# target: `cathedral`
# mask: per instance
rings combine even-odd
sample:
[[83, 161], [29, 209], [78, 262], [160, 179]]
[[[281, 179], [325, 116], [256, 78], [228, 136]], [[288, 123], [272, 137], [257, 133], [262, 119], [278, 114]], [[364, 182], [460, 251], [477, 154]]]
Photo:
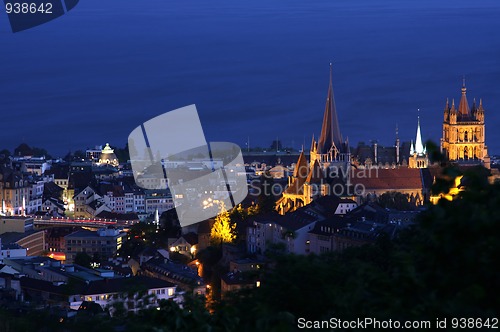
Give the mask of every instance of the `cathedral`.
[[304, 151], [302, 151], [295, 166], [293, 175], [289, 177], [287, 188], [277, 203], [277, 209], [279, 213], [284, 214], [295, 210], [310, 203], [316, 198], [332, 194], [333, 186], [337, 183], [341, 183], [344, 175], [348, 173], [351, 158], [349, 145], [347, 140], [342, 140], [335, 104], [332, 81], [332, 69], [330, 64], [330, 78], [320, 138], [316, 141], [313, 135], [310, 151], [308, 164]]
[[466, 95], [465, 79], [461, 90], [462, 95], [457, 109], [453, 98], [451, 108], [447, 99], [444, 111], [443, 130], [443, 136], [441, 140], [441, 151], [450, 161], [454, 161], [460, 164], [483, 164], [486, 168], [490, 168], [490, 160], [485, 143], [485, 122], [484, 113], [485, 113], [481, 98], [477, 107], [475, 99], [470, 109]]
[[[317, 141], [313, 136], [309, 157], [302, 151], [295, 166], [293, 175], [288, 178], [288, 185], [276, 205], [279, 214], [286, 214], [306, 205], [321, 196], [332, 195], [359, 199], [366, 196], [376, 197], [386, 192], [397, 191], [409, 195], [411, 201], [418, 205], [423, 203], [428, 197], [433, 180], [428, 153], [422, 139], [420, 116], [417, 117], [416, 137], [414, 141], [401, 143], [396, 129], [396, 140], [394, 146], [384, 147], [373, 141], [371, 145], [366, 145], [362, 142], [351, 151], [348, 140], [343, 140], [338, 121], [333, 92], [331, 66], [330, 69], [330, 79], [320, 136]], [[469, 165], [482, 164], [488, 169], [490, 165], [485, 139], [484, 111], [481, 99], [477, 107], [475, 100], [470, 109], [466, 96], [466, 89], [464, 80], [461, 99], [457, 110], [453, 99], [450, 108], [448, 100], [444, 111], [443, 134], [441, 141], [441, 151], [451, 161]], [[359, 193], [348, 189], [357, 186], [364, 189]], [[374, 174], [369, 173], [374, 169]]]

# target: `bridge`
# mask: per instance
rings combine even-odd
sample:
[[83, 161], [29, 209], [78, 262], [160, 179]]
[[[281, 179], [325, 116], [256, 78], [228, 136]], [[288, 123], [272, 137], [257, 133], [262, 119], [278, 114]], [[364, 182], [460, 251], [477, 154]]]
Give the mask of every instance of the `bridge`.
[[36, 226], [60, 226], [83, 227], [88, 227], [99, 228], [109, 226], [121, 227], [128, 228], [135, 224], [139, 222], [139, 220], [120, 220], [114, 219], [92, 218], [80, 218], [58, 217], [33, 216], [33, 224]]

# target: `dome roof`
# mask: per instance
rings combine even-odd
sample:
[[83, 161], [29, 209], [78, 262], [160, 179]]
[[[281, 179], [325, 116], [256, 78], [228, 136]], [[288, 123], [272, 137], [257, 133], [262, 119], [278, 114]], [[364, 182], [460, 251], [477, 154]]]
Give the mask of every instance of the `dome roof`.
[[105, 147], [104, 148], [101, 153], [104, 154], [114, 154], [114, 150], [110, 147], [109, 143], [106, 143]]
[[113, 149], [110, 147], [109, 143], [106, 143], [106, 145], [102, 151], [101, 154], [99, 161], [99, 164], [109, 164], [114, 166], [118, 166], [119, 162], [115, 154]]

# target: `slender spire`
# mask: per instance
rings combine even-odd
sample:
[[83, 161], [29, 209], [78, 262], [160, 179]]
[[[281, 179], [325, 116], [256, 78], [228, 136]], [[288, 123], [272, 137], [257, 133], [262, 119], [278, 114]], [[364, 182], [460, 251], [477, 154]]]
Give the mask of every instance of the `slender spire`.
[[328, 153], [330, 149], [334, 146], [340, 149], [342, 141], [336, 110], [334, 98], [332, 79], [332, 65], [330, 62], [330, 78], [328, 91], [322, 127], [321, 134], [318, 143], [318, 149], [319, 153], [324, 154]]
[[413, 140], [411, 140], [410, 150], [410, 154], [413, 155], [415, 152]]
[[466, 92], [467, 90], [465, 84], [465, 77], [464, 75], [463, 81], [463, 85], [461, 90], [462, 92], [462, 94], [458, 109], [460, 117], [469, 117], [470, 115], [470, 111], [468, 103], [466, 96]]
[[482, 102], [482, 98], [480, 98], [479, 103], [479, 105], [477, 109], [476, 114], [479, 112], [484, 114], [484, 111]]
[[313, 133], [312, 138], [310, 151], [315, 151], [316, 149], [316, 143], [315, 138]]
[[[418, 114], [417, 119], [417, 130], [415, 144], [415, 153], [416, 153], [420, 155], [424, 154], [424, 147], [422, 142], [420, 124], [420, 119]], [[419, 113], [419, 110], [418, 111]]]
[[452, 100], [452, 105], [450, 111], [456, 111], [455, 105], [454, 98]]
[[449, 99], [447, 98], [446, 100], [445, 111], [449, 110], [450, 106], [449, 108]]

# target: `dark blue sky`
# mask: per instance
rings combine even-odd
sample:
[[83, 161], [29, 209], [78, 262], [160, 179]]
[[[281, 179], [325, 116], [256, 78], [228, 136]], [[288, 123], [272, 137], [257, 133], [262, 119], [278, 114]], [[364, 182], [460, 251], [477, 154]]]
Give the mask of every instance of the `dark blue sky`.
[[393, 145], [395, 124], [399, 124], [401, 138], [408, 141], [415, 137], [417, 108], [421, 108], [422, 138], [438, 141], [441, 136], [442, 112], [447, 97], [459, 100], [462, 75], [466, 75], [469, 101], [474, 97], [483, 98], [487, 121], [486, 136], [490, 153], [500, 153], [500, 133], [497, 129], [500, 119], [500, 2], [496, 0], [403, 1], [399, 0], [285, 1], [259, 0], [249, 1], [85, 0], [65, 16], [40, 27], [15, 34], [11, 33], [5, 13], [0, 13], [0, 102], [2, 137], [1, 146], [12, 149], [21, 142], [47, 148], [51, 153], [62, 155], [66, 152], [108, 142], [123, 147], [131, 130], [144, 121], [169, 110], [196, 103], [208, 141], [233, 141], [243, 147], [249, 135], [251, 145], [267, 146], [278, 136], [284, 143], [299, 148], [303, 141], [308, 145], [312, 134], [320, 131], [328, 83], [328, 67], [331, 60], [334, 64], [334, 90], [342, 134], [353, 143], [378, 139], [382, 145]]

